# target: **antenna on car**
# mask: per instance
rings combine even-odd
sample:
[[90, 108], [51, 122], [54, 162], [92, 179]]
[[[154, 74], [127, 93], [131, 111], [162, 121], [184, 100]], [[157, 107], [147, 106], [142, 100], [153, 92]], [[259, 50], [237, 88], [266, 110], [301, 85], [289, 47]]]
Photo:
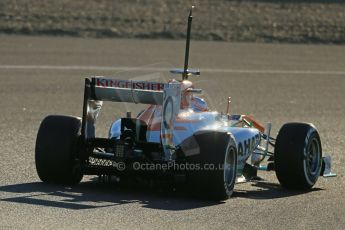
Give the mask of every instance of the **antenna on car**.
[[185, 54], [184, 69], [183, 76], [182, 74], [183, 80], [188, 79], [188, 69], [189, 55], [190, 43], [191, 29], [193, 17], [192, 13], [193, 13], [194, 6], [192, 6], [190, 10], [190, 12], [188, 18], [187, 32], [186, 43]]
[[186, 80], [191, 74], [194, 75], [200, 75], [200, 71], [198, 70], [190, 70], [189, 67], [189, 55], [190, 45], [191, 31], [193, 15], [192, 14], [195, 7], [193, 6], [192, 6], [189, 13], [188, 20], [187, 30], [186, 45], [185, 52], [184, 69], [175, 69], [170, 71], [171, 73], [178, 74], [182, 74], [182, 80]]

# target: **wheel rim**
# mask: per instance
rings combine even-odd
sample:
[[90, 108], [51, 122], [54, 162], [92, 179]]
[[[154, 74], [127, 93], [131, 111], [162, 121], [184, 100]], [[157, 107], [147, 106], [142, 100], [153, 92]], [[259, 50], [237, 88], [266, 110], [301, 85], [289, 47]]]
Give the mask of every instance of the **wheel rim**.
[[227, 152], [226, 157], [225, 155], [224, 170], [224, 184], [226, 191], [228, 195], [231, 195], [236, 176], [236, 152], [235, 148], [231, 146]]
[[317, 138], [313, 138], [310, 142], [307, 148], [306, 153], [305, 163], [306, 169], [309, 175], [315, 176], [319, 173], [320, 163], [320, 146], [319, 142]]

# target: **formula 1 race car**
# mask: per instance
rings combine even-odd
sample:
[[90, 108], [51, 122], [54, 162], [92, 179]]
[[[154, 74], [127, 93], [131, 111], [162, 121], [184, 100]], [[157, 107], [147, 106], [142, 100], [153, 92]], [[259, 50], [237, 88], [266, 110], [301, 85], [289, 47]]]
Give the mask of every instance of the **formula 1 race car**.
[[[171, 71], [182, 76], [182, 80], [172, 79], [165, 83], [157, 82], [112, 79], [105, 77], [94, 77], [85, 79], [85, 86], [82, 118], [56, 115], [48, 116], [42, 121], [37, 136], [35, 154], [36, 167], [39, 178], [44, 182], [71, 185], [79, 183], [84, 175], [115, 176], [121, 180], [137, 177], [168, 179], [184, 182], [189, 189], [209, 199], [225, 199], [231, 196], [237, 182], [248, 181], [255, 177], [258, 170], [274, 170], [282, 187], [290, 189], [310, 189], [316, 182], [319, 176], [335, 176], [331, 171], [331, 156], [323, 157], [320, 137], [314, 125], [305, 123], [286, 123], [280, 130], [276, 138], [271, 137], [271, 123], [264, 126], [248, 115], [234, 115], [229, 113], [230, 99], [226, 114], [210, 110], [205, 100], [197, 96], [203, 90], [195, 88], [189, 77], [201, 74], [198, 70], [188, 69], [189, 50], [192, 16], [191, 9], [188, 20], [185, 61], [184, 68]], [[95, 136], [95, 126], [103, 101], [136, 103], [137, 104], [148, 104], [147, 108], [135, 117], [129, 112], [124, 116], [111, 124], [108, 138], [100, 138]]]

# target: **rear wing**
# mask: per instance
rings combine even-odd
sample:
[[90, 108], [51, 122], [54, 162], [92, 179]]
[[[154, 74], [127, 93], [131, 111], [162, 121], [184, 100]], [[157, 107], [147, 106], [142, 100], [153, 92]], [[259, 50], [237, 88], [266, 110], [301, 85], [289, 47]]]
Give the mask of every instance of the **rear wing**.
[[100, 77], [95, 77], [91, 79], [91, 89], [93, 92], [93, 98], [96, 100], [106, 101], [135, 103], [161, 105], [163, 102], [164, 89], [167, 88], [168, 84], [161, 83], [157, 82], [135, 81], [129, 80], [122, 80], [112, 79]]
[[86, 77], [85, 82], [82, 126], [81, 131], [82, 139], [85, 140], [95, 138], [95, 124], [103, 103], [103, 101], [124, 102], [142, 104], [162, 105], [161, 137], [163, 148], [167, 158], [171, 158], [172, 152], [174, 148], [172, 138], [173, 124], [180, 108], [181, 94], [181, 86], [180, 82], [173, 80], [169, 83], [151, 82], [144, 81], [122, 80], [114, 79], [103, 77], [93, 77], [90, 79]]

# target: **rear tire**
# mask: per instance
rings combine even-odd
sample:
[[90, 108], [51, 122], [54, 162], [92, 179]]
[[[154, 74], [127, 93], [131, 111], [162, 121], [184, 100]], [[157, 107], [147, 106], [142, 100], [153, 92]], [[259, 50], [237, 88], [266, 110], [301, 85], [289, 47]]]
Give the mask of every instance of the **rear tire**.
[[42, 121], [37, 135], [35, 153], [35, 157], [36, 169], [39, 177], [43, 182], [70, 185], [79, 183], [83, 176], [80, 166], [77, 161], [78, 145], [78, 141], [80, 136], [81, 122], [80, 118], [68, 116], [59, 116], [55, 115], [53, 116], [48, 116]]
[[316, 182], [320, 174], [322, 166], [322, 151], [320, 138], [317, 130], [312, 124], [298, 123], [286, 123], [280, 130], [278, 134], [275, 146], [275, 167], [276, 175], [281, 185], [286, 188], [293, 189], [311, 189]]
[[200, 166], [200, 169], [192, 170], [188, 172], [188, 182], [189, 190], [196, 196], [200, 198], [214, 200], [224, 200], [229, 198], [232, 194], [236, 180], [237, 162], [237, 147], [234, 138], [230, 134], [219, 132], [210, 132], [208, 133], [202, 133], [196, 134], [190, 138], [194, 138], [199, 148], [199, 154], [187, 157], [189, 163]]

